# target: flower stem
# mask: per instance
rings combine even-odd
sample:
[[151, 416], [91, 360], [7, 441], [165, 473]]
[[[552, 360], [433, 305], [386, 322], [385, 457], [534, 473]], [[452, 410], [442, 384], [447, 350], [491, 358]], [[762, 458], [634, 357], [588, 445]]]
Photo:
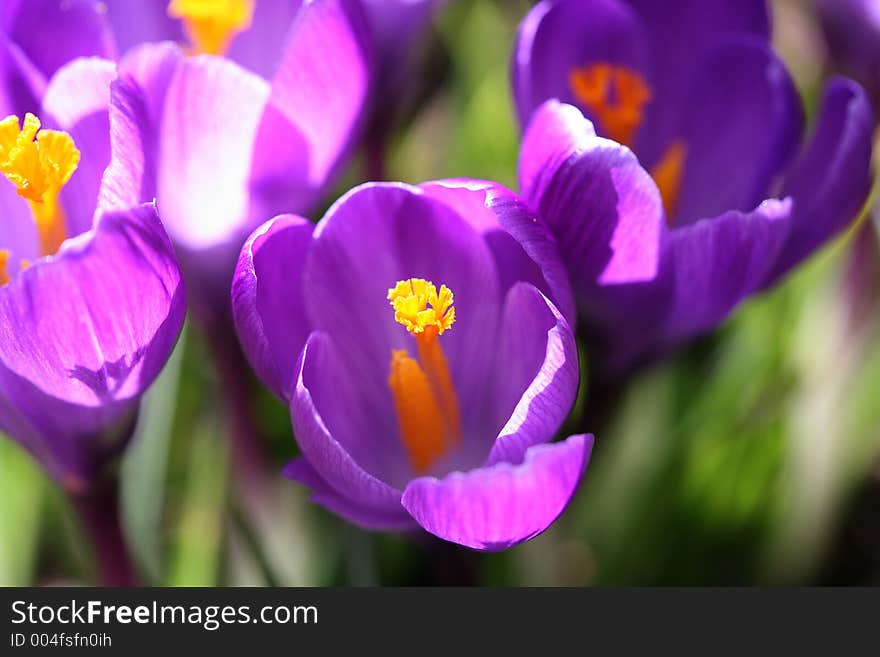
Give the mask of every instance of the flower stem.
[[82, 493], [70, 494], [70, 500], [93, 546], [101, 585], [108, 586], [134, 586], [137, 582], [136, 574], [122, 530], [119, 502], [119, 490], [118, 479], [115, 475], [107, 480], [99, 482], [92, 488]]

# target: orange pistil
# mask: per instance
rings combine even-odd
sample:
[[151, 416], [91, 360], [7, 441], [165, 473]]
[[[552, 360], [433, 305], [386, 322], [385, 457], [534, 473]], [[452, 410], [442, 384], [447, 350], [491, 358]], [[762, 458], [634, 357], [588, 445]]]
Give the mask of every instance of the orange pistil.
[[666, 151], [663, 157], [651, 170], [651, 174], [657, 185], [662, 198], [667, 218], [673, 217], [677, 209], [687, 150], [686, 146], [682, 140], [675, 140]]
[[246, 30], [251, 26], [255, 5], [255, 0], [170, 0], [167, 9], [168, 15], [183, 21], [185, 31], [192, 45], [193, 54], [222, 55], [227, 51], [236, 35]]
[[398, 323], [402, 324], [417, 341], [418, 360], [410, 357], [406, 350], [393, 350], [389, 381], [402, 438], [414, 470], [425, 473], [461, 439], [460, 415], [458, 401], [447, 362], [438, 337], [451, 327], [455, 320], [452, 292], [444, 284], [438, 292], [435, 285], [423, 279], [411, 278], [397, 283], [388, 293]]
[[603, 63], [598, 63], [572, 69], [569, 75], [569, 84], [575, 98], [596, 120], [603, 135], [626, 146], [632, 146], [636, 132], [643, 120], [644, 108], [650, 101], [652, 96], [650, 88], [642, 77], [636, 72], [626, 67]]

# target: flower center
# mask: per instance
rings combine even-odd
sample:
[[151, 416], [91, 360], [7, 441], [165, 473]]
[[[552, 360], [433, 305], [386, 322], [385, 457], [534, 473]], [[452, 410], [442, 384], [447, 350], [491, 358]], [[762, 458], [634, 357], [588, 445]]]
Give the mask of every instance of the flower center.
[[251, 25], [256, 0], [170, 0], [167, 9], [168, 15], [183, 21], [185, 31], [192, 45], [192, 51], [196, 54], [222, 55], [227, 51], [236, 35], [248, 29]]
[[[67, 237], [66, 218], [58, 197], [61, 190], [77, 168], [80, 158], [80, 153], [69, 134], [53, 130], [41, 130], [41, 123], [37, 117], [28, 112], [20, 128], [18, 116], [8, 116], [0, 122], [0, 172], [16, 186], [18, 194], [28, 201], [39, 234], [41, 255], [53, 255]], [[7, 267], [10, 256], [8, 251], [0, 257], [0, 281], [8, 281]]]
[[[627, 147], [633, 148], [636, 133], [644, 119], [644, 109], [653, 97], [650, 87], [640, 74], [626, 67], [605, 63], [597, 63], [574, 68], [569, 72], [569, 85], [578, 103], [594, 117], [602, 134]], [[667, 215], [671, 217], [676, 210], [687, 151], [685, 143], [677, 138], [667, 149], [661, 159], [650, 171], [660, 191]]]
[[394, 317], [416, 340], [418, 359], [413, 359], [405, 349], [392, 351], [389, 380], [403, 442], [415, 472], [427, 472], [434, 463], [461, 440], [460, 415], [458, 401], [447, 362], [438, 338], [455, 322], [452, 291], [443, 284], [438, 291], [434, 284], [423, 279], [411, 278], [396, 283], [387, 296], [394, 310]]

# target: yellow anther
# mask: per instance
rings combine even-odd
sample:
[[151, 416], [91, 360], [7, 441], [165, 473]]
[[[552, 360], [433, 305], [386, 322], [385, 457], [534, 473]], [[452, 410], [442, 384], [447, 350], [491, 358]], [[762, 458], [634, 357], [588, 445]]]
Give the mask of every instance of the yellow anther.
[[418, 360], [410, 357], [406, 350], [393, 350], [389, 381], [402, 438], [414, 470], [425, 473], [441, 457], [460, 441], [461, 431], [460, 411], [451, 373], [438, 337], [455, 322], [452, 291], [443, 284], [438, 291], [434, 284], [423, 279], [411, 278], [397, 283], [388, 293], [396, 321], [404, 326], [416, 340]]
[[451, 327], [455, 320], [453, 292], [443, 284], [439, 291], [433, 283], [419, 278], [411, 278], [396, 283], [395, 287], [390, 289], [387, 297], [393, 307], [395, 320], [404, 326], [413, 334], [420, 334], [430, 327], [435, 327], [438, 336]]
[[168, 15], [183, 21], [185, 30], [195, 53], [222, 55], [227, 51], [236, 35], [246, 30], [251, 26], [256, 0], [170, 0], [167, 9]]
[[597, 63], [572, 69], [569, 74], [569, 85], [576, 100], [584, 109], [588, 110], [597, 122], [602, 135], [627, 146], [633, 145], [636, 132], [643, 120], [644, 108], [650, 101], [652, 96], [650, 88], [640, 74], [626, 67], [603, 63]]
[[687, 152], [687, 148], [683, 140], [674, 140], [665, 153], [663, 157], [651, 170], [651, 174], [659, 189], [666, 213], [668, 222], [672, 224], [672, 219], [677, 209]]
[[64, 132], [52, 130], [41, 130], [41, 123], [37, 117], [28, 112], [20, 129], [18, 116], [10, 116], [0, 121], [0, 172], [17, 187], [17, 193], [28, 201], [39, 231], [42, 255], [54, 254], [66, 237], [66, 219], [62, 208], [58, 201], [58, 195], [78, 166], [80, 155], [71, 136]]

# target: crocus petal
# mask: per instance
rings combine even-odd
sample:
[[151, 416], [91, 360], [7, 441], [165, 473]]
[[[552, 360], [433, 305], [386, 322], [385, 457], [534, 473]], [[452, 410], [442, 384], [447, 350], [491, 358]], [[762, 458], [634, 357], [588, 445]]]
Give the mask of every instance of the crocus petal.
[[356, 500], [347, 499], [341, 495], [321, 477], [303, 457], [290, 462], [284, 469], [284, 476], [305, 486], [311, 490], [310, 500], [329, 511], [362, 528], [370, 530], [401, 531], [418, 527], [414, 521], [398, 503], [396, 512], [383, 512], [364, 507]]
[[[310, 336], [297, 367], [294, 392], [291, 402], [291, 417], [295, 436], [303, 454], [320, 476], [345, 498], [358, 501], [362, 507], [384, 514], [392, 513], [399, 507], [400, 491], [395, 486], [406, 482], [408, 469], [402, 446], [393, 431], [383, 430], [383, 418], [367, 400], [363, 383], [347, 369], [347, 365], [330, 337], [317, 331]], [[387, 405], [393, 404], [388, 393]]]
[[829, 84], [825, 92], [816, 128], [809, 143], [790, 173], [783, 187], [783, 194], [794, 199], [792, 230], [772, 276], [768, 277], [768, 285], [774, 281], [850, 223], [861, 209], [871, 185], [871, 138], [874, 122], [874, 115], [866, 95], [860, 86], [848, 80], [836, 79]]
[[709, 3], [690, 0], [670, 0], [658, 3], [654, 0], [627, 0], [646, 28], [650, 61], [650, 73], [648, 81], [652, 91], [652, 100], [637, 138], [637, 150], [643, 163], [650, 168], [657, 162], [681, 128], [681, 119], [692, 101], [688, 93], [694, 77], [705, 61], [708, 51], [727, 39], [750, 35], [765, 42], [769, 42], [770, 26], [769, 8], [766, 0], [717, 0]]
[[546, 100], [554, 98], [569, 103], [574, 101], [569, 84], [569, 75], [572, 69], [591, 63], [601, 62], [621, 65], [637, 71], [644, 71], [647, 64], [646, 35], [637, 17], [626, 4], [617, 0], [545, 0], [534, 7], [520, 25], [514, 50], [513, 73], [513, 89], [521, 124], [526, 126], [533, 111]]
[[110, 161], [110, 145], [108, 112], [110, 103], [110, 83], [116, 76], [116, 65], [112, 61], [94, 57], [78, 59], [60, 68], [50, 81], [43, 99], [43, 108], [46, 114], [71, 135], [82, 155], [76, 171], [62, 191], [60, 198], [66, 213], [68, 234], [74, 236], [91, 228], [102, 176]]
[[311, 330], [304, 311], [302, 282], [306, 256], [312, 239], [313, 225], [308, 220], [292, 215], [285, 215], [274, 218], [256, 230], [245, 244], [241, 252], [233, 281], [232, 293], [233, 313], [239, 338], [250, 363], [264, 384], [281, 399], [289, 399], [300, 353]]
[[256, 3], [251, 26], [236, 36], [226, 56], [248, 69], [267, 79], [272, 77], [282, 58], [283, 48], [295, 18], [304, 3], [300, 0], [261, 0]]
[[[257, 187], [274, 188], [276, 195], [285, 190], [291, 199], [281, 206], [305, 211], [322, 191], [352, 144], [361, 119], [369, 87], [371, 59], [367, 46], [365, 19], [358, 4], [350, 0], [314, 0], [303, 5], [292, 26], [276, 73], [272, 81], [270, 103], [264, 115], [255, 151], [268, 155], [255, 158], [254, 182]], [[291, 170], [298, 173], [300, 189], [282, 183]], [[278, 140], [291, 139], [296, 143], [287, 149], [277, 149]]]
[[768, 200], [750, 213], [731, 211], [718, 217], [701, 221], [672, 231], [664, 263], [672, 278], [673, 291], [664, 331], [670, 341], [678, 341], [712, 328], [721, 322], [737, 303], [760, 288], [773, 267], [791, 230], [792, 199], [780, 200]]
[[98, 204], [101, 209], [123, 208], [155, 199], [157, 194], [158, 132], [165, 101], [165, 94], [178, 64], [182, 61], [182, 55], [177, 47], [169, 43], [144, 45], [133, 50], [119, 63], [119, 78], [111, 83], [109, 116], [112, 159], [102, 182]]
[[[657, 275], [661, 246], [665, 233], [665, 221], [660, 196], [655, 184], [630, 150], [614, 142], [596, 137], [586, 118], [577, 119], [572, 108], [549, 100], [536, 113], [524, 137], [520, 163], [523, 194], [554, 235], [572, 282], [576, 297], [589, 313], [601, 317], [612, 318], [619, 314], [619, 290], [629, 285], [653, 281]], [[549, 138], [555, 139], [556, 149], [543, 141]]]
[[103, 3], [91, 0], [4, 0], [1, 17], [4, 30], [11, 40], [15, 42], [42, 73], [48, 79], [64, 64], [78, 57], [95, 56], [116, 59], [116, 50], [110, 27], [102, 9]]
[[[126, 212], [104, 213], [93, 231], [65, 242], [56, 256], [39, 261], [19, 274], [0, 291], [0, 323], [4, 328], [4, 339], [0, 345], [0, 395], [19, 416], [10, 420], [0, 417], [0, 425], [13, 432], [27, 424], [32, 441], [43, 437], [45, 449], [67, 451], [72, 441], [95, 441], [132, 409], [132, 404], [160, 372], [179, 334], [185, 311], [185, 292], [174, 252], [152, 205], [144, 205]], [[65, 459], [58, 454], [35, 451], [56, 476], [87, 476], [71, 463], [72, 472], [65, 472]]]
[[533, 286], [527, 283], [518, 283], [509, 290], [500, 325], [501, 333], [497, 353], [492, 404], [498, 426], [503, 426], [491, 449], [487, 465], [504, 462], [520, 464], [530, 446], [550, 441], [573, 406], [578, 386], [578, 358], [576, 342], [567, 321], [553, 305]]
[[185, 39], [181, 21], [171, 18], [167, 13], [168, 2], [161, 0], [112, 0], [107, 7], [107, 14], [120, 54], [125, 53], [132, 48], [144, 42], [176, 41], [181, 42]]
[[402, 504], [423, 528], [440, 538], [478, 550], [497, 551], [509, 548], [532, 538], [544, 531], [561, 515], [574, 493], [587, 466], [593, 444], [593, 436], [575, 435], [560, 443], [537, 445], [528, 449], [523, 462], [518, 465], [502, 463], [464, 473], [454, 472], [441, 479], [424, 477], [413, 480], [404, 491]]
[[22, 197], [17, 194], [15, 186], [4, 180], [0, 180], [0, 214], [3, 224], [3, 230], [0, 234], [0, 249], [7, 250], [12, 254], [8, 264], [10, 275], [18, 271], [21, 259], [30, 261], [39, 256], [39, 238], [35, 223], [28, 204]]
[[260, 79], [223, 58], [197, 56], [180, 63], [171, 80], [166, 97], [159, 135], [158, 196], [162, 203], [163, 220], [175, 242], [195, 251], [227, 240], [231, 234], [250, 228], [248, 182], [254, 138], [268, 93], [268, 86]]
[[0, 33], [0, 114], [4, 117], [12, 114], [23, 117], [26, 112], [38, 113], [40, 106], [40, 102], [46, 83], [44, 76], [35, 67], [17, 45], [8, 40], [6, 36]]
[[355, 188], [336, 203], [319, 223], [304, 271], [305, 303], [313, 327], [330, 333], [343, 356], [349, 372], [372, 398], [372, 408], [385, 409], [389, 431], [396, 436], [396, 419], [387, 382], [392, 349], [415, 350], [414, 339], [395, 321], [386, 293], [398, 281], [416, 277], [447, 285], [455, 293], [456, 324], [440, 338], [460, 400], [470, 402], [462, 407], [463, 433], [484, 433], [489, 427], [472, 425], [484, 417], [481, 401], [487, 392], [500, 305], [496, 265], [485, 241], [450, 207], [428, 196], [419, 188], [393, 183], [372, 183]]
[[687, 152], [677, 208], [671, 221], [677, 226], [732, 210], [748, 211], [766, 197], [766, 192], [782, 168], [787, 165], [798, 148], [802, 127], [802, 113], [800, 99], [785, 67], [766, 42], [753, 37], [731, 40], [711, 51], [696, 77], [689, 97], [690, 101], [683, 111], [681, 136]]
[[419, 185], [426, 193], [452, 207], [478, 231], [482, 233], [494, 255], [499, 271], [500, 290], [504, 295], [515, 282], [527, 280], [552, 299], [571, 324], [575, 321], [574, 302], [566, 271], [559, 255], [555, 240], [544, 223], [539, 220], [520, 197], [497, 183], [470, 179], [449, 179]]

